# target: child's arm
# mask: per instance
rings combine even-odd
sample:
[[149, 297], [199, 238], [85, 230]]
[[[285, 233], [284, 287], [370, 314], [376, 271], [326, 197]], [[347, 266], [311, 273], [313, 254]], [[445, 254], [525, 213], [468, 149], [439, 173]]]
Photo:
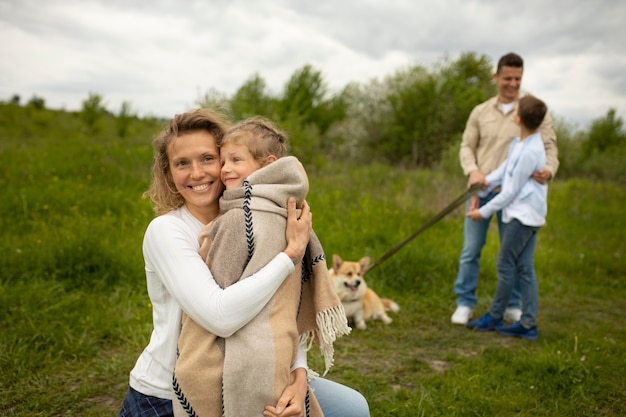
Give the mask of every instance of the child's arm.
[[479, 209], [482, 217], [487, 218], [510, 204], [519, 193], [523, 186], [530, 178], [534, 171], [537, 164], [538, 156], [530, 149], [527, 148], [522, 150], [517, 163], [512, 171], [505, 170], [504, 175], [511, 176], [506, 183], [503, 181], [504, 186], [498, 195], [492, 199], [489, 203]]
[[486, 188], [484, 190], [484, 194], [486, 195], [496, 189], [496, 188], [501, 186], [503, 177], [505, 172], [506, 164], [506, 159], [500, 166], [490, 173], [485, 177], [485, 184]]

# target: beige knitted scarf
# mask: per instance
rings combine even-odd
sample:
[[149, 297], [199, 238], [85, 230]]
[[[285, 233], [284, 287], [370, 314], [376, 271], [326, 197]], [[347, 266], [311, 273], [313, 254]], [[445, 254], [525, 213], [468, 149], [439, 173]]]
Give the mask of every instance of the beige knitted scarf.
[[[256, 317], [233, 335], [225, 339], [217, 337], [199, 326], [185, 314], [178, 344], [179, 351], [173, 384], [176, 398], [173, 402], [176, 416], [220, 417], [237, 417], [260, 416], [266, 405], [275, 405], [285, 387], [291, 383], [290, 366], [294, 361], [300, 342], [309, 348], [316, 342], [325, 358], [325, 373], [333, 364], [333, 344], [336, 338], [350, 332], [342, 305], [335, 293], [328, 272], [322, 247], [317, 236], [313, 235], [303, 260], [283, 283], [268, 303]], [[209, 266], [218, 284], [224, 288], [256, 272], [285, 248], [286, 204], [289, 196], [294, 196], [300, 204], [308, 193], [308, 181], [305, 170], [295, 157], [284, 157], [255, 172], [237, 189], [226, 191], [220, 202], [222, 215], [206, 227], [201, 234], [201, 254]], [[323, 416], [322, 411], [310, 389], [306, 400], [307, 416]]]

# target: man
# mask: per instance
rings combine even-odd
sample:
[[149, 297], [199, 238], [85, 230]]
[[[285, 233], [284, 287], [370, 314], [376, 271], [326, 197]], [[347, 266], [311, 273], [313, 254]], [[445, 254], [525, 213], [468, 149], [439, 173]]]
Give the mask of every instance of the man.
[[[520, 89], [523, 72], [523, 60], [518, 54], [510, 53], [500, 57], [494, 78], [498, 91], [497, 95], [475, 107], [470, 114], [462, 139], [460, 150], [460, 162], [465, 175], [468, 175], [470, 186], [484, 182], [485, 176], [499, 166], [506, 157], [508, 149], [513, 139], [519, 136], [519, 126], [515, 124], [514, 118], [520, 94]], [[457, 297], [457, 308], [451, 318], [452, 323], [465, 325], [473, 315], [473, 311], [477, 301], [476, 288], [478, 283], [479, 263], [482, 249], [485, 243], [491, 217], [475, 222], [466, 217], [464, 225], [464, 241], [459, 263], [459, 269], [454, 288]], [[559, 164], [555, 133], [552, 127], [552, 118], [547, 114], [539, 129], [543, 138], [547, 159], [546, 167], [532, 175], [533, 179], [543, 184], [555, 175]], [[519, 289], [516, 285], [504, 315], [504, 320], [515, 322], [519, 321], [521, 314]], [[485, 204], [497, 194], [497, 190], [482, 198], [474, 197], [467, 201], [468, 212]], [[497, 212], [497, 217], [499, 229], [501, 225], [501, 213]]]

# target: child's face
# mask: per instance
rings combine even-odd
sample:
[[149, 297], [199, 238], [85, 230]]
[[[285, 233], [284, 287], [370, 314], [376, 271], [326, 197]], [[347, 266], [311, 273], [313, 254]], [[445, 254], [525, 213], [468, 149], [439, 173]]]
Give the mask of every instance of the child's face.
[[252, 173], [263, 166], [257, 161], [256, 161], [246, 145], [229, 142], [220, 147], [220, 158], [222, 166], [221, 171], [221, 179], [227, 190], [233, 189], [242, 185], [244, 179], [248, 177]]

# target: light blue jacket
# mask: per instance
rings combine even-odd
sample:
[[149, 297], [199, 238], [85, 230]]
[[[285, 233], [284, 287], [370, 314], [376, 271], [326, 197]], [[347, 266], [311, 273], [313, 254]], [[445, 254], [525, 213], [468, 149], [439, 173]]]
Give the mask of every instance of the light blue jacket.
[[488, 189], [478, 194], [483, 196], [500, 186], [501, 192], [489, 202], [479, 209], [481, 216], [487, 218], [502, 209], [502, 219], [506, 224], [515, 218], [525, 225], [530, 226], [544, 226], [547, 212], [547, 185], [540, 184], [531, 178], [532, 174], [546, 166], [546, 159], [545, 148], [540, 133], [536, 133], [529, 136], [523, 142], [518, 138], [514, 139], [509, 149], [506, 160], [495, 170], [488, 174], [486, 179], [489, 184]]

